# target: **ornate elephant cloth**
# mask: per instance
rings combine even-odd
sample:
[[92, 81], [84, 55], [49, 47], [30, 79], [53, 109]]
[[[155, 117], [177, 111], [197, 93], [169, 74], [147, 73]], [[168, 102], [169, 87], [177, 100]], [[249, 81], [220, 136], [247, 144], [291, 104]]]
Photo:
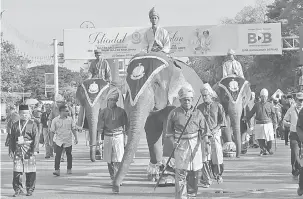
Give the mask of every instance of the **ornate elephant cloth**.
[[[11, 134], [11, 138], [10, 142], [9, 151], [14, 153], [14, 164], [13, 168], [14, 172], [25, 172], [27, 173], [32, 172], [36, 172], [36, 162], [34, 154], [34, 151], [38, 143], [37, 137], [38, 129], [37, 125], [34, 121], [30, 120], [27, 121], [23, 120], [19, 120], [12, 125]], [[18, 139], [23, 139], [26, 144], [22, 145], [18, 145]]]
[[95, 104], [104, 91], [110, 86], [107, 82], [102, 79], [101, 79], [95, 78], [97, 79], [89, 79], [83, 82], [81, 86], [82, 86], [84, 90], [85, 96], [91, 107]]
[[162, 70], [167, 67], [171, 64], [173, 64], [172, 59], [170, 58], [166, 55], [162, 53], [142, 53], [135, 56], [130, 60], [127, 71], [128, 74], [126, 80], [128, 86], [128, 90], [130, 97], [130, 101], [132, 105], [135, 105], [138, 99], [143, 92], [144, 90], [149, 84], [155, 75], [159, 73]]
[[244, 79], [242, 77], [236, 76], [231, 76], [224, 78], [220, 81], [218, 85], [223, 89], [224, 89], [227, 94], [229, 94], [232, 100], [237, 101], [239, 94], [243, 91], [242, 89], [244, 88], [244, 84], [245, 84], [249, 83]]

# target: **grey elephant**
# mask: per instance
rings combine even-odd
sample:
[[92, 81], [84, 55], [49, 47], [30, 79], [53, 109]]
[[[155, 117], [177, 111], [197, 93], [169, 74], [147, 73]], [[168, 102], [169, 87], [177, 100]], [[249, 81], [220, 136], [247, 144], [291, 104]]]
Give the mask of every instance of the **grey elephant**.
[[78, 126], [89, 130], [89, 134], [90, 142], [89, 140], [90, 150], [90, 158], [93, 163], [96, 159], [96, 157], [100, 156], [100, 149], [99, 144], [100, 136], [97, 132], [99, 114], [101, 110], [107, 107], [107, 96], [110, 92], [114, 90], [118, 90], [119, 94], [119, 99], [117, 105], [123, 108], [123, 98], [120, 90], [114, 84], [110, 84], [102, 79], [94, 78], [90, 79], [84, 81], [77, 89], [76, 93], [76, 97], [79, 101], [81, 106], [78, 119]]
[[[247, 129], [247, 125], [242, 120], [243, 116], [247, 113], [247, 105], [251, 98], [251, 94], [250, 83], [241, 77], [237, 76], [229, 76], [224, 78], [212, 87], [216, 92], [218, 96], [219, 100], [223, 107], [225, 111], [226, 115], [226, 124], [227, 122], [226, 128], [222, 128], [222, 138], [224, 143], [223, 146], [223, 151], [232, 151], [236, 150], [236, 157], [240, 156], [242, 144], [244, 133]], [[244, 151], [241, 153], [245, 153]]]
[[[122, 162], [114, 181], [113, 188], [113, 192], [119, 192], [119, 186], [127, 173], [140, 139], [140, 132], [145, 131], [150, 154], [150, 162], [148, 168], [148, 176], [159, 175], [164, 166], [163, 156], [168, 156], [172, 151], [173, 144], [163, 138], [164, 131], [168, 115], [172, 109], [180, 105], [178, 97], [178, 92], [182, 86], [190, 83], [196, 93], [198, 93], [203, 86], [203, 83], [195, 72], [191, 68], [181, 61], [175, 60], [162, 53], [153, 53], [145, 54], [141, 53], [133, 57], [130, 62], [127, 71], [127, 77], [128, 93], [126, 96], [124, 106], [130, 122], [128, 134], [128, 140]], [[200, 94], [196, 94], [194, 101], [197, 101]], [[171, 167], [174, 167], [172, 163]], [[163, 142], [165, 143], [163, 147]]]

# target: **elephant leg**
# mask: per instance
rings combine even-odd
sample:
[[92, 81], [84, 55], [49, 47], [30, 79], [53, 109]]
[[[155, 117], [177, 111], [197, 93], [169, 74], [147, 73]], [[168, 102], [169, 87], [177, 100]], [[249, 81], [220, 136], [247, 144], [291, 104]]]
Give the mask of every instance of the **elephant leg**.
[[162, 142], [162, 123], [159, 123], [161, 122], [157, 120], [157, 115], [155, 112], [155, 114], [148, 117], [145, 126], [146, 137], [150, 155], [150, 162], [147, 169], [147, 173], [148, 179], [152, 181], [156, 181], [159, 177], [160, 173], [160, 167], [162, 164], [163, 151]]
[[226, 114], [226, 127], [222, 129], [222, 139], [224, 143], [222, 148], [224, 152], [236, 151], [236, 146], [234, 142], [233, 141], [233, 131], [231, 127], [230, 115]]

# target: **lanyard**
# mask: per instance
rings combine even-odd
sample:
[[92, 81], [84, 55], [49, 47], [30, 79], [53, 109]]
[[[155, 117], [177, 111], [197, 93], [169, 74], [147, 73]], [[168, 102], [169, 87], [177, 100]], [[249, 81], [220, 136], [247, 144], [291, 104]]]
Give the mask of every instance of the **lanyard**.
[[20, 134], [23, 135], [23, 133], [22, 133], [24, 130], [29, 120], [26, 121], [22, 129], [21, 128], [20, 119], [19, 121], [19, 126]]

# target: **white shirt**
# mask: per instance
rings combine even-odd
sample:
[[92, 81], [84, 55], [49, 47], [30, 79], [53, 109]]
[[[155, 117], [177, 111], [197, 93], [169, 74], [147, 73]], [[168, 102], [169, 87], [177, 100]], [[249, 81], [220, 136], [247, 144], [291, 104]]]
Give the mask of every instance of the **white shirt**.
[[72, 118], [68, 116], [68, 117], [62, 119], [59, 115], [52, 120], [50, 131], [53, 132], [55, 132], [54, 141], [58, 146], [60, 146], [67, 147], [72, 146], [72, 130], [76, 129], [75, 128], [75, 124]]
[[244, 78], [242, 67], [240, 63], [236, 60], [228, 60], [230, 61], [226, 61], [223, 65], [223, 78], [227, 77], [231, 75], [236, 75], [241, 77]]
[[150, 28], [145, 32], [144, 36], [144, 40], [143, 45], [144, 51], [150, 52], [153, 51], [152, 48], [155, 42], [161, 47], [163, 52], [168, 53], [169, 53], [171, 45], [168, 31], [163, 28], [159, 27], [157, 27], [155, 34], [152, 28]]
[[290, 125], [290, 131], [295, 132], [296, 132], [296, 128], [298, 117], [298, 113], [301, 111], [295, 106], [291, 106], [286, 113], [283, 120], [284, 124], [289, 127]]

